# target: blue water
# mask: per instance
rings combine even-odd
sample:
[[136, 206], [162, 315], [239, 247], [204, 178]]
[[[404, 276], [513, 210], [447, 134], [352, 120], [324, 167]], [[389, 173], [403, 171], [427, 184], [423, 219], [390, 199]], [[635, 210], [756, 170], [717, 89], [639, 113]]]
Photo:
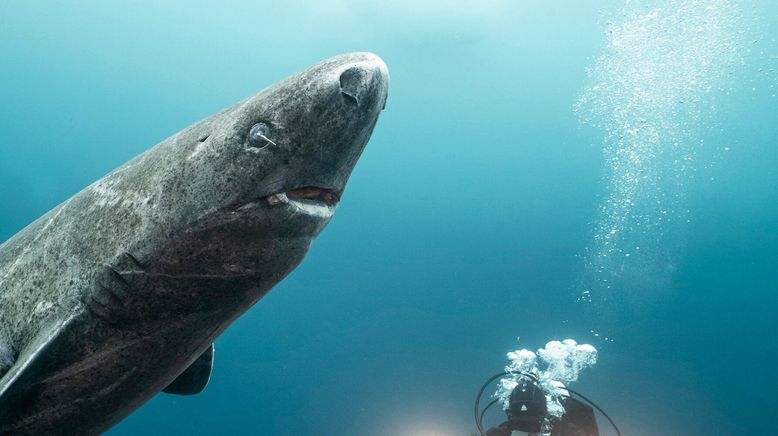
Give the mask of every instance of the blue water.
[[[774, 434], [778, 311], [778, 119], [778, 43], [778, 6], [769, 0], [713, 1], [719, 9], [713, 24], [694, 14], [707, 12], [694, 0], [653, 1], [639, 7], [627, 1], [486, 1], [457, 4], [444, 1], [223, 1], [58, 2], [33, 0], [0, 2], [0, 240], [4, 240], [105, 173], [177, 131], [317, 61], [342, 52], [372, 50], [387, 62], [391, 75], [390, 100], [334, 218], [301, 266], [217, 340], [214, 374], [206, 392], [194, 397], [158, 395], [108, 434], [427, 435], [465, 435], [473, 431], [472, 402], [481, 383], [508, 363], [504, 353], [521, 347], [536, 349], [553, 339], [571, 338], [597, 346], [600, 360], [574, 385], [610, 413], [626, 435], [719, 435]], [[721, 31], [701, 39], [712, 44], [695, 50], [674, 30], [701, 23], [707, 31], [721, 23]], [[611, 38], [632, 43], [633, 63], [608, 56]], [[602, 79], [611, 84], [596, 92], [600, 108], [581, 109], [581, 101]], [[630, 82], [616, 83], [612, 64], [597, 72], [598, 59], [631, 70]], [[650, 138], [627, 132], [645, 115], [657, 132]], [[680, 54], [700, 69], [688, 71], [663, 49], [681, 44]], [[639, 158], [613, 167], [613, 153], [632, 146]], [[680, 5], [690, 5], [688, 21], [661, 21]], [[623, 257], [641, 243], [652, 248], [632, 260]], [[621, 125], [610, 117], [625, 104], [637, 112], [621, 111]], [[645, 79], [638, 101], [626, 95]], [[671, 39], [656, 38], [639, 39], [645, 29]], [[604, 237], [603, 229], [619, 227], [618, 238]], [[734, 52], [716, 53], [721, 44], [734, 44]], [[658, 9], [657, 22], [639, 26]], [[647, 184], [629, 177], [650, 173]], [[624, 25], [638, 36], [624, 39]], [[681, 88], [663, 85], [677, 78]], [[673, 219], [660, 222], [664, 209]]]

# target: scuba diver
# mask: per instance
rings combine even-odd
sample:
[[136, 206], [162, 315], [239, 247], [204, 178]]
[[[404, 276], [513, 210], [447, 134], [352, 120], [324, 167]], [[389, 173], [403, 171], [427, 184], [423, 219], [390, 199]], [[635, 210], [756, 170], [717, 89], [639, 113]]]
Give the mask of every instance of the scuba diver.
[[[567, 388], [560, 382], [552, 382], [565, 412], [560, 418], [549, 414], [546, 393], [540, 385], [537, 377], [530, 373], [521, 373], [503, 372], [492, 377], [482, 387], [475, 402], [475, 420], [480, 436], [535, 436], [539, 435], [562, 436], [599, 436], [599, 431], [592, 406], [606, 417], [619, 436], [621, 433], [611, 418], [600, 408], [582, 395]], [[485, 431], [483, 427], [483, 421], [486, 411], [501, 399], [494, 399], [480, 412], [480, 401], [484, 391], [491, 382], [503, 376], [517, 376], [517, 386], [511, 391], [506, 410], [508, 420]], [[573, 398], [572, 393], [581, 399]]]

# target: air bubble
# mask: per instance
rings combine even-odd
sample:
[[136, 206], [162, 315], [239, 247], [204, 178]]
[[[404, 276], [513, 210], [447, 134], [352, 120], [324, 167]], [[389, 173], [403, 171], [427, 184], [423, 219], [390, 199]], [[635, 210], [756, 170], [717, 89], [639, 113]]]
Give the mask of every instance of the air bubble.
[[[623, 280], [633, 277], [643, 282], [651, 272], [661, 271], [662, 258], [673, 243], [672, 236], [683, 230], [679, 225], [686, 220], [685, 185], [695, 178], [694, 170], [705, 162], [694, 153], [702, 145], [698, 136], [703, 127], [708, 128], [716, 97], [732, 91], [733, 71], [742, 65], [743, 47], [749, 47], [736, 1], [728, 0], [669, 0], [664, 8], [643, 8], [634, 4], [625, 6], [620, 17], [609, 24], [604, 53], [595, 60], [589, 74], [591, 85], [583, 91], [574, 109], [582, 121], [603, 131], [603, 151], [605, 162], [605, 193], [595, 225], [594, 236], [587, 250], [586, 262], [592, 285], [609, 285], [607, 277]], [[626, 252], [634, 245], [646, 246], [641, 252]]]

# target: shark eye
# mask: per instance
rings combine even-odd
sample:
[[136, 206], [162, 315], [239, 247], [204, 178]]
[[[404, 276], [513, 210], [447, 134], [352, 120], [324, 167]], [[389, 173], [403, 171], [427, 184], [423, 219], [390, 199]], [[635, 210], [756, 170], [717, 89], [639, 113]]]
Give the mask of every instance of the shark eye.
[[269, 144], [276, 145], [271, 139], [271, 130], [269, 125], [265, 123], [261, 122], [253, 125], [249, 132], [249, 142], [252, 147], [258, 148], [262, 148]]

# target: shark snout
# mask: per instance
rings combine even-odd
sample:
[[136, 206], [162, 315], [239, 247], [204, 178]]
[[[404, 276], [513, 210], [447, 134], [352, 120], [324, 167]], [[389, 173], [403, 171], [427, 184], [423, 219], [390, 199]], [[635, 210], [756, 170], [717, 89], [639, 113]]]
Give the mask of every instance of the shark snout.
[[360, 53], [352, 55], [358, 59], [355, 63], [346, 66], [339, 76], [340, 93], [346, 101], [360, 107], [377, 106], [380, 111], [385, 107], [388, 85], [388, 70], [386, 64], [377, 56], [371, 53]]

